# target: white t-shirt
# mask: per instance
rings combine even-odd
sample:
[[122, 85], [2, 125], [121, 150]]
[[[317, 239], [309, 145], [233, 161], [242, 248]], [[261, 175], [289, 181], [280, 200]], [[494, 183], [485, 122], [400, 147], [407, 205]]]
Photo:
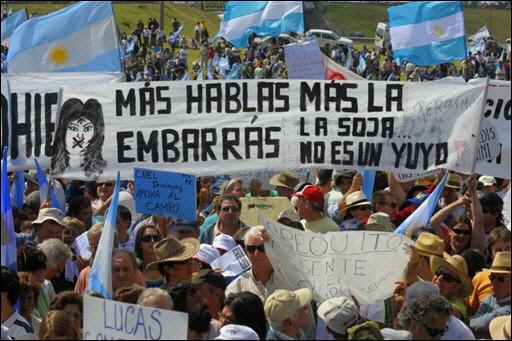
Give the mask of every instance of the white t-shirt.
[[26, 320], [18, 313], [16, 311], [1, 325], [8, 328], [8, 334], [12, 339], [17, 340], [35, 340], [36, 338], [35, 333], [34, 335], [34, 330]]
[[464, 324], [461, 320], [456, 317], [452, 315], [448, 322], [448, 329], [446, 333], [441, 337], [441, 340], [476, 340], [474, 335], [468, 326]]

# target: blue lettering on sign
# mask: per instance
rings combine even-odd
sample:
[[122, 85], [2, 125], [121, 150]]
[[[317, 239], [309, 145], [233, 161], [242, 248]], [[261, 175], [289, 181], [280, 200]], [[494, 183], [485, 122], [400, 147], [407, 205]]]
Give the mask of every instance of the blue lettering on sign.
[[138, 333], [137, 332], [140, 324], [142, 326], [144, 333], [144, 338], [147, 339], [147, 335], [145, 323], [143, 310], [139, 308], [137, 322], [135, 329], [134, 335]]
[[151, 312], [151, 318], [155, 323], [155, 329], [157, 329], [159, 335], [153, 336], [153, 329], [151, 325], [149, 326], [149, 330], [150, 336], [152, 340], [157, 340], [161, 339], [163, 328], [162, 330], [162, 326], [160, 322], [161, 312], [157, 310], [155, 310]]

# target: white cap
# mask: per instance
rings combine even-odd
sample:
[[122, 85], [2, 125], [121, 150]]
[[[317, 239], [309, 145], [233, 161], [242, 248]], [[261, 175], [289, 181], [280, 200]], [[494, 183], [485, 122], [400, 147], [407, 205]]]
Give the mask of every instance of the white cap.
[[216, 340], [260, 340], [258, 334], [252, 329], [246, 326], [233, 324], [228, 325], [224, 326], [220, 329], [220, 335], [214, 339]]
[[192, 257], [199, 260], [204, 263], [209, 264], [210, 264], [216, 259], [221, 256], [220, 255], [219, 251], [215, 249], [212, 245], [206, 244], [201, 244], [199, 249], [195, 255]]
[[492, 186], [497, 184], [496, 178], [492, 176], [482, 175], [484, 176], [479, 176], [481, 177], [477, 180], [480, 182], [485, 186]]
[[214, 239], [212, 244], [214, 248], [223, 250], [228, 251], [232, 249], [237, 246], [236, 242], [232, 236], [225, 234], [218, 234]]
[[332, 298], [325, 301], [319, 306], [317, 313], [320, 318], [325, 321], [325, 324], [333, 331], [338, 334], [344, 335], [348, 335], [347, 329], [351, 327], [359, 321], [359, 313], [357, 308], [351, 299], [342, 296], [341, 297]]

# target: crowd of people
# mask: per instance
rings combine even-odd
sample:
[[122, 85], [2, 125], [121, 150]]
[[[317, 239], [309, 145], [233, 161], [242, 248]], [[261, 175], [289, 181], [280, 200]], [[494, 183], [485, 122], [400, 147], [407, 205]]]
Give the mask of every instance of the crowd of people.
[[[113, 300], [189, 313], [188, 339], [354, 339], [362, 337], [374, 339], [462, 339], [510, 337], [511, 286], [510, 263], [511, 233], [503, 218], [503, 196], [510, 187], [509, 181], [484, 175], [479, 177], [450, 173], [429, 226], [407, 235], [414, 241], [403, 281], [389, 289], [390, 296], [382, 308], [383, 319], [376, 319], [362, 309], [356, 297], [336, 297], [323, 302], [315, 302], [310, 288], [290, 288], [277, 276], [264, 248], [269, 236], [263, 225], [250, 226], [240, 219], [243, 197], [280, 196], [288, 198], [293, 208], [280, 212], [277, 221], [292, 228], [317, 233], [341, 231], [394, 231], [432, 192], [443, 176], [442, 170], [435, 176], [402, 183], [391, 173], [378, 173], [372, 198], [367, 198], [362, 190], [362, 176], [358, 172], [322, 169], [317, 171], [315, 184], [307, 182], [291, 170], [276, 173], [266, 185], [254, 177], [247, 185], [240, 178], [202, 177], [197, 180], [197, 221], [185, 221], [167, 217], [138, 214], [135, 210], [132, 181], [125, 181], [119, 200], [112, 266]], [[47, 201], [41, 203], [36, 176], [26, 172], [26, 199], [23, 206], [14, 209], [18, 272], [2, 267], [2, 337], [53, 339], [57, 337], [76, 339], [81, 337], [83, 318], [83, 294], [99, 295], [88, 290], [89, 276], [104, 226], [104, 216], [111, 203], [115, 182], [56, 181], [61, 191], [59, 196], [67, 210], [66, 215]], [[238, 245], [242, 245], [252, 265], [251, 269], [236, 277], [224, 277], [219, 269], [210, 267], [213, 261]], [[87, 239], [90, 258], [85, 256], [75, 241], [83, 235]], [[20, 309], [13, 309], [17, 301]]]
[[[243, 197], [286, 196], [293, 208], [280, 212], [277, 221], [292, 228], [315, 233], [362, 231], [392, 232], [424, 202], [440, 182], [445, 173], [400, 183], [393, 173], [379, 172], [371, 198], [362, 191], [363, 179], [359, 172], [336, 169], [318, 169], [312, 183], [291, 170], [277, 173], [265, 184], [255, 177], [245, 184], [240, 178], [202, 177], [197, 179], [197, 220], [188, 221], [137, 213], [135, 209], [133, 181], [125, 181], [119, 196], [116, 231], [111, 262], [113, 299], [122, 302], [188, 313], [188, 340], [400, 339], [407, 340], [492, 338], [510, 340], [511, 288], [511, 224], [503, 219], [504, 196], [510, 189], [510, 181], [486, 175], [449, 174], [435, 213], [428, 225], [407, 234], [413, 241], [404, 278], [390, 292], [378, 314], [370, 314], [355, 297], [334, 297], [322, 302], [315, 301], [311, 288], [291, 288], [274, 271], [274, 266], [264, 250], [270, 237], [263, 225], [252, 226], [241, 220]], [[32, 171], [25, 173], [24, 205], [13, 209], [17, 251], [17, 271], [1, 267], [1, 305], [2, 339], [81, 339], [84, 319], [84, 295], [100, 296], [89, 290], [89, 277], [105, 224], [105, 215], [111, 204], [114, 188], [113, 181], [89, 182], [54, 179], [54, 186], [65, 212], [40, 199], [38, 178]], [[124, 51], [124, 70], [127, 81], [202, 79], [287, 79], [283, 45], [276, 38], [266, 45], [254, 43], [242, 51], [222, 39], [212, 40], [205, 22], [197, 22], [191, 40], [180, 34], [182, 26], [175, 17], [168, 37], [155, 19], [150, 17], [146, 25], [140, 19], [134, 33], [120, 35]], [[418, 67], [406, 61], [397, 64], [389, 50], [384, 54], [364, 47], [360, 52], [340, 45], [322, 47], [323, 53], [338, 63], [370, 80], [394, 80], [427, 81], [451, 76], [464, 78], [487, 77], [510, 80], [510, 52], [501, 54], [489, 48], [465, 59], [459, 69], [452, 63], [432, 67]], [[238, 245], [242, 246], [253, 267], [236, 277], [226, 277], [211, 263]], [[189, 49], [198, 49], [200, 57], [189, 70]], [[78, 241], [88, 244], [87, 252], [78, 246]], [[362, 57], [367, 66], [358, 69]]]

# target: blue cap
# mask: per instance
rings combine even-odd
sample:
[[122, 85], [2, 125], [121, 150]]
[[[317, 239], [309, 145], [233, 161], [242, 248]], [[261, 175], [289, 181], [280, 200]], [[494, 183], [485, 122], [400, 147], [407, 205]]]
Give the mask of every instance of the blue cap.
[[362, 231], [366, 230], [364, 225], [360, 220], [356, 218], [351, 218], [353, 219], [349, 219], [342, 222], [339, 227], [340, 231]]
[[409, 199], [407, 199], [407, 202], [411, 204], [419, 206], [420, 205], [431, 195], [425, 192], [421, 192], [417, 194], [416, 197]]

